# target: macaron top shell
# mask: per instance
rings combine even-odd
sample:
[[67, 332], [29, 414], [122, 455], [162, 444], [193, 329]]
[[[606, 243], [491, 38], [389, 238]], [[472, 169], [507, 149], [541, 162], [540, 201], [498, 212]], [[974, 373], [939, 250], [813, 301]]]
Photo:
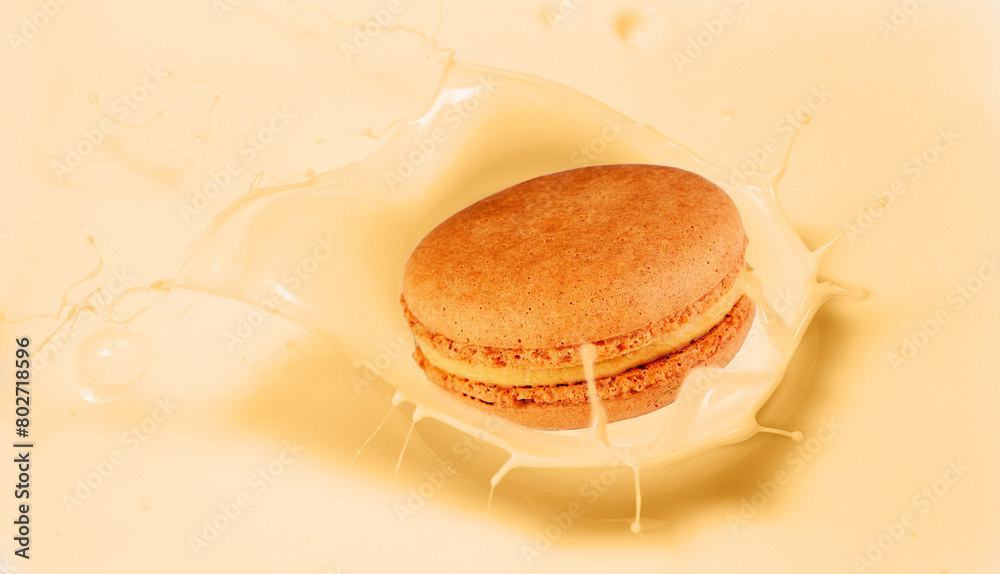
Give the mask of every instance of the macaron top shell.
[[534, 349], [572, 346], [633, 332], [681, 312], [719, 285], [735, 268], [742, 268], [746, 237], [737, 208], [724, 190], [698, 175], [677, 168], [636, 164], [587, 167], [542, 176], [510, 187], [467, 207], [432, 230], [411, 253], [403, 275], [403, 299], [410, 312], [425, 328], [461, 344], [518, 349]]

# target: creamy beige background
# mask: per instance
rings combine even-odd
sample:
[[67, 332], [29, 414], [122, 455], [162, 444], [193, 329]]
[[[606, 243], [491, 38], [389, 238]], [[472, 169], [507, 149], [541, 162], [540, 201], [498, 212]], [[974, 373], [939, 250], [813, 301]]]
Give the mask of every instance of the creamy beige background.
[[[407, 408], [395, 411], [352, 466], [353, 455], [389, 411], [389, 388], [379, 381], [353, 389], [366, 372], [342, 356], [321, 354], [312, 335], [279, 318], [270, 318], [241, 344], [228, 338], [253, 311], [248, 305], [188, 294], [169, 301], [133, 334], [152, 343], [147, 360], [136, 350], [121, 372], [145, 368], [135, 382], [101, 392], [125, 394], [119, 401], [85, 402], [94, 318], [51, 359], [36, 358], [33, 388], [32, 559], [14, 558], [13, 527], [5, 520], [0, 555], [11, 572], [333, 572], [466, 571], [641, 572], [995, 572], [1000, 565], [997, 516], [1000, 299], [993, 262], [1000, 258], [994, 163], [1000, 151], [1000, 57], [998, 8], [993, 2], [598, 2], [299, 2], [212, 0], [154, 3], [52, 1], [3, 3], [3, 185], [0, 215], [0, 309], [9, 321], [58, 311], [60, 297], [99, 262], [86, 236], [93, 236], [105, 266], [66, 295], [74, 303], [100, 288], [107, 295], [172, 276], [185, 246], [262, 172], [264, 183], [292, 181], [363, 158], [376, 144], [363, 133], [418, 112], [437, 75], [421, 35], [433, 37], [459, 60], [514, 70], [563, 83], [661, 131], [720, 165], [777, 164], [800, 108], [814, 117], [797, 141], [779, 193], [809, 247], [821, 246], [882, 191], [892, 202], [858, 220], [827, 258], [821, 275], [871, 290], [868, 301], [834, 300], [818, 314], [797, 385], [806, 395], [785, 425], [815, 440], [797, 445], [779, 436], [755, 436], [751, 457], [684, 488], [651, 488], [643, 534], [629, 533], [631, 476], [597, 469], [570, 475], [525, 473], [500, 486], [488, 521], [483, 519], [490, 476], [502, 459], [498, 452], [439, 429], [426, 429], [429, 446], [414, 439], [393, 476], [409, 424]], [[40, 344], [59, 321], [2, 323], [1, 353], [13, 357], [13, 338], [28, 335]], [[233, 517], [205, 548], [191, 548], [207, 523], [229, 512]], [[241, 160], [213, 200], [196, 199], [233, 160]], [[6, 391], [0, 433], [13, 438], [13, 391]], [[265, 125], [277, 132], [269, 144], [245, 146]], [[462, 459], [454, 475], [441, 469], [441, 451]], [[14, 517], [13, 487], [0, 500], [1, 516]], [[86, 157], [68, 171], [52, 162], [72, 163], [67, 147]], [[391, 33], [370, 22], [374, 16], [402, 29]], [[17, 479], [9, 462], [1, 475], [9, 486]], [[3, 386], [11, 390], [12, 367], [4, 367]]]

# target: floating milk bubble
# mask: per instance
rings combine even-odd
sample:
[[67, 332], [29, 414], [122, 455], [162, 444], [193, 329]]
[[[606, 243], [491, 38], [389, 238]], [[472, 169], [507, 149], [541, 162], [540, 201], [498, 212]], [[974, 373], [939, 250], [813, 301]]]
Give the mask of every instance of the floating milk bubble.
[[147, 366], [149, 355], [147, 344], [142, 339], [127, 332], [122, 326], [113, 324], [104, 326], [88, 336], [81, 344], [77, 354], [78, 378], [79, 378], [78, 391], [85, 400], [96, 403], [112, 401], [124, 397]]

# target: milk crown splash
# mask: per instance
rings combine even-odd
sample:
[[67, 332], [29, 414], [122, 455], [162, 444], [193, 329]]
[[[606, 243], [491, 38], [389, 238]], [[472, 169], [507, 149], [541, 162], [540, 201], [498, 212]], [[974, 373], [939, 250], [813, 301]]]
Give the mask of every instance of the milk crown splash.
[[[839, 288], [817, 283], [818, 255], [807, 250], [780, 208], [775, 189], [782, 172], [752, 177], [746, 186], [730, 186], [730, 171], [713, 165], [644, 124], [638, 123], [571, 89], [535, 78], [453, 61], [448, 53], [437, 51], [442, 75], [424, 111], [416, 118], [395, 123], [381, 137], [383, 146], [362, 161], [290, 184], [252, 189], [222, 212], [186, 251], [175, 277], [155, 283], [149, 293], [188, 289], [247, 302], [307, 327], [359, 364], [407, 330], [397, 300], [403, 265], [412, 248], [431, 227], [460, 208], [495, 191], [535, 176], [589, 164], [644, 163], [671, 165], [699, 173], [724, 187], [738, 206], [749, 241], [746, 260], [753, 269], [745, 289], [757, 305], [757, 316], [741, 351], [726, 368], [693, 370], [672, 406], [629, 420], [607, 424], [598, 403], [590, 429], [552, 432], [534, 431], [500, 421], [460, 404], [426, 381], [418, 367], [410, 361], [393, 361], [377, 372], [397, 390], [392, 404], [413, 403], [413, 422], [432, 417], [471, 435], [489, 426], [488, 440], [511, 455], [490, 481], [494, 488], [510, 470], [520, 467], [594, 467], [626, 461], [635, 473], [637, 513], [632, 529], [638, 530], [639, 472], [642, 467], [661, 467], [719, 446], [742, 441], [764, 429], [754, 417], [775, 390], [794, 351], [818, 307]], [[140, 342], [102, 331], [94, 336], [116, 338], [135, 356], [145, 352]], [[99, 353], [114, 346], [103, 339], [87, 343]], [[114, 387], [94, 380], [93, 387]]]

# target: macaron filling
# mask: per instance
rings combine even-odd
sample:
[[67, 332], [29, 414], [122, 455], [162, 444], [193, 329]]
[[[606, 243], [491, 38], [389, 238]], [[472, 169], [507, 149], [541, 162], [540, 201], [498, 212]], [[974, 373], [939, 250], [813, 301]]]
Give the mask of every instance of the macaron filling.
[[[595, 378], [600, 379], [618, 374], [668, 355], [677, 351], [706, 334], [730, 313], [738, 300], [744, 294], [743, 281], [736, 280], [715, 303], [672, 331], [644, 346], [617, 356], [597, 361], [594, 366]], [[496, 367], [464, 361], [446, 356], [434, 349], [433, 345], [415, 335], [415, 340], [421, 352], [429, 363], [446, 372], [471, 380], [506, 387], [529, 385], [535, 386], [574, 383], [585, 380], [583, 364], [564, 367], [522, 368]]]

